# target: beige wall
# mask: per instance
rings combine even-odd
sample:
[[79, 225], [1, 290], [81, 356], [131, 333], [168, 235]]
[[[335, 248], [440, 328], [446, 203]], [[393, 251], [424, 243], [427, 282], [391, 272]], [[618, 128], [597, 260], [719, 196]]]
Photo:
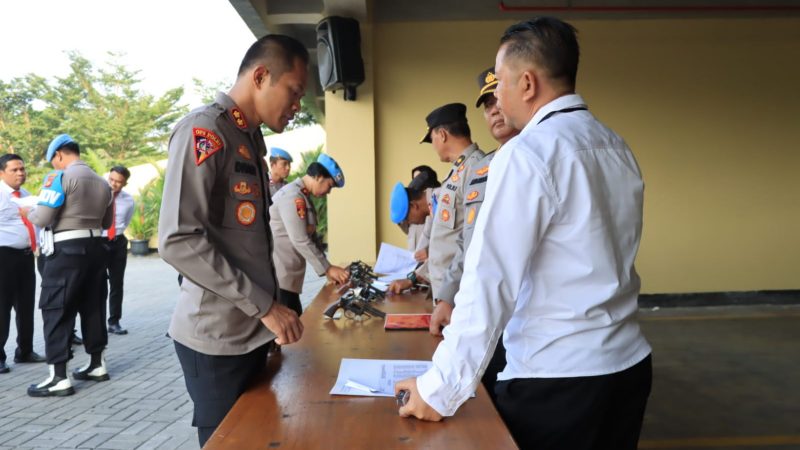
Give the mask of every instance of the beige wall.
[[[800, 175], [800, 88], [800, 19], [783, 19], [572, 21], [580, 31], [582, 58], [577, 87], [596, 115], [626, 138], [640, 161], [646, 184], [644, 234], [637, 264], [643, 280], [644, 293], [800, 289]], [[452, 101], [466, 102], [475, 140], [486, 150], [494, 147], [479, 110], [474, 107], [477, 72], [492, 64], [499, 36], [510, 22], [418, 23], [378, 24], [369, 42], [370, 71], [374, 69], [374, 153], [366, 152], [367, 139], [352, 150], [352, 158], [364, 158], [364, 168], [374, 163], [374, 171], [365, 173], [364, 189], [374, 182], [378, 239], [404, 246], [404, 237], [388, 218], [388, 196], [394, 182], [408, 180], [411, 167], [426, 162], [446, 176], [447, 166], [436, 161], [431, 145], [417, 143], [425, 130], [424, 117], [433, 107]], [[331, 218], [333, 231], [359, 201], [369, 198], [369, 194], [353, 188], [333, 195], [336, 216]], [[333, 125], [337, 112], [327, 105], [329, 152], [338, 155], [333, 140], [353, 139], [355, 129], [369, 133], [369, 126]], [[340, 235], [350, 245], [371, 236], [365, 226], [359, 232]], [[353, 256], [369, 260], [368, 253]], [[337, 209], [344, 204], [348, 213]]]

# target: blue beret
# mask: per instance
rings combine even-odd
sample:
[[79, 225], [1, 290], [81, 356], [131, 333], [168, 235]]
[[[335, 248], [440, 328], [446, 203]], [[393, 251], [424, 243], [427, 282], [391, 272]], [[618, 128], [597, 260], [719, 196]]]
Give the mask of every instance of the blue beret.
[[327, 170], [334, 180], [336, 187], [340, 188], [344, 186], [345, 180], [343, 172], [335, 160], [326, 154], [321, 153], [317, 159], [316, 163], [317, 162], [323, 166]]
[[394, 187], [391, 194], [390, 215], [392, 222], [398, 224], [405, 220], [408, 214], [409, 206], [409, 198], [405, 186], [399, 181]]
[[49, 163], [52, 160], [56, 152], [62, 147], [66, 145], [71, 143], [75, 143], [74, 139], [72, 139], [69, 135], [65, 134], [61, 134], [51, 141], [48, 147], [46, 155], [46, 159]]
[[276, 158], [280, 158], [289, 161], [290, 163], [293, 162], [293, 158], [291, 156], [287, 151], [280, 148], [274, 147], [271, 150], [270, 158], [271, 157]]

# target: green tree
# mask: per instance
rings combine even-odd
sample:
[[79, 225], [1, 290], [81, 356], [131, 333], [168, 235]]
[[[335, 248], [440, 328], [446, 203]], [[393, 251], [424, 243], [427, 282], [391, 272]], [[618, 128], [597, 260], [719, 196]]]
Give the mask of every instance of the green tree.
[[187, 108], [179, 104], [184, 91], [182, 87], [171, 89], [158, 98], [144, 93], [137, 87], [141, 80], [137, 71], [133, 71], [118, 62], [120, 55], [110, 54], [110, 62], [101, 68], [95, 68], [90, 61], [76, 52], [69, 52], [70, 70], [68, 75], [51, 80], [32, 74], [13, 79], [9, 82], [0, 81], [0, 152], [12, 152], [20, 154], [28, 163], [34, 179], [46, 169], [35, 169], [44, 160], [44, 153], [50, 140], [57, 134], [68, 133], [78, 141], [83, 151], [109, 166], [117, 164], [134, 165], [165, 155], [167, 137], [175, 121], [187, 112]]

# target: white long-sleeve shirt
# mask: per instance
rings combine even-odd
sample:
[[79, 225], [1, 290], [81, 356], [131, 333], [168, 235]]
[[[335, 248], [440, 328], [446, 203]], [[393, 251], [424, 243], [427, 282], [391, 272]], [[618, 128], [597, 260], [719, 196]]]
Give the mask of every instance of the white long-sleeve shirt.
[[643, 183], [636, 160], [623, 139], [603, 125], [588, 110], [563, 110], [586, 107], [582, 98], [573, 94], [560, 97], [540, 109], [519, 135], [507, 143], [492, 162], [485, 200], [464, 262], [464, 271], [450, 325], [444, 329], [444, 338], [433, 356], [433, 367], [416, 381], [422, 398], [443, 416], [450, 416], [473, 393], [503, 331], [507, 365], [497, 379], [576, 377], [617, 373], [638, 363], [652, 351], [635, 320], [640, 281], [633, 265], [641, 237], [643, 193]]
[[[18, 249], [25, 249], [31, 247], [29, 232], [20, 215], [20, 206], [12, 200], [12, 193], [15, 191], [0, 179], [0, 246]], [[24, 198], [30, 195], [25, 189], [20, 188], [20, 197]]]
[[[115, 230], [116, 236], [121, 236], [129, 225], [131, 221], [134, 212], [135, 202], [131, 194], [121, 190], [114, 198], [115, 203], [114, 212]], [[103, 237], [108, 235], [108, 229], [103, 230]]]

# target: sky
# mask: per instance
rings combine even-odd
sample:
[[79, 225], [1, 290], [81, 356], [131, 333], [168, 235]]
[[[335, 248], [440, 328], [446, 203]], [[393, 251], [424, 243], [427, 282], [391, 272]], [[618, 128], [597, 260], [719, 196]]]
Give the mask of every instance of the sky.
[[140, 88], [149, 94], [160, 95], [170, 88], [185, 86], [185, 104], [199, 106], [199, 95], [194, 93], [192, 78], [198, 78], [209, 84], [221, 82], [232, 84], [242, 58], [255, 38], [228, 0], [1, 0], [0, 5], [0, 80], [6, 81], [32, 72], [50, 79], [55, 76], [64, 76], [70, 72], [66, 51], [77, 50], [97, 67], [110, 60], [107, 52], [124, 53], [119, 61], [129, 69], [139, 70]]

